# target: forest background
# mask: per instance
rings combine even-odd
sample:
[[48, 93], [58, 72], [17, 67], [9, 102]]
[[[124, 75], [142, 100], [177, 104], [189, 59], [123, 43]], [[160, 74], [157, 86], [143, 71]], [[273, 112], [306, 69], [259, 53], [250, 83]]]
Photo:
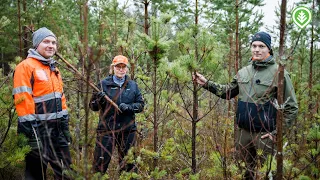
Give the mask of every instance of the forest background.
[[[193, 72], [198, 71], [213, 81], [227, 84], [239, 69], [247, 64], [250, 57], [250, 36], [263, 28], [262, 19], [265, 15], [260, 10], [267, 1], [259, 0], [137, 0], [118, 1], [112, 0], [1, 0], [0, 15], [0, 133], [0, 179], [23, 179], [24, 156], [30, 149], [24, 137], [16, 135], [17, 121], [12, 95], [12, 77], [15, 66], [25, 58], [32, 43], [31, 33], [41, 27], [46, 26], [57, 35], [59, 43], [58, 52], [75, 67], [88, 80], [95, 83], [107, 76], [110, 63], [114, 55], [123, 54], [129, 58], [131, 66], [129, 74], [139, 85], [146, 103], [144, 112], [137, 115], [136, 119], [138, 127], [139, 138], [136, 147], [130, 152], [126, 160], [131, 161], [135, 160], [138, 165], [138, 174], [118, 174], [117, 153], [113, 158], [106, 175], [93, 174], [91, 170], [98, 114], [88, 109], [88, 101], [92, 94], [92, 89], [61, 61], [56, 57], [64, 82], [70, 116], [70, 128], [73, 139], [71, 150], [73, 161], [74, 179], [128, 179], [132, 176], [139, 179], [241, 179], [241, 171], [244, 167], [234, 159], [234, 133], [237, 129], [234, 123], [234, 119], [237, 99], [226, 101], [193, 84], [191, 77]], [[302, 30], [292, 22], [291, 15], [292, 8], [286, 9], [285, 28], [280, 29], [280, 6], [276, 10], [276, 25], [265, 30], [272, 35], [273, 49], [277, 61], [285, 64], [286, 69], [290, 74], [296, 93], [299, 105], [299, 115], [291, 128], [285, 130], [283, 157], [283, 178], [288, 179], [320, 179], [320, 118], [319, 114], [320, 90], [319, 78], [320, 56], [319, 44], [320, 24], [319, 0], [300, 0], [294, 7], [302, 5], [313, 11], [312, 22]], [[257, 169], [262, 179], [269, 169], [276, 170], [275, 158]], [[284, 36], [283, 53], [279, 57], [279, 39], [282, 32]], [[52, 178], [52, 170], [48, 174]]]

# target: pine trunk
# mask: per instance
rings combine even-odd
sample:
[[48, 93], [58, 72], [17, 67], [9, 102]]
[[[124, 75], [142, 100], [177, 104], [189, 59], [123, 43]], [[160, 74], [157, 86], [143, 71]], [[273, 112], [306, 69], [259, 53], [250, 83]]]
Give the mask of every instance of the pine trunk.
[[[314, 105], [313, 99], [313, 95], [312, 91], [313, 85], [313, 71], [314, 57], [313, 53], [314, 49], [314, 24], [312, 19], [311, 28], [311, 37], [310, 48], [310, 52], [309, 59], [310, 57], [309, 64], [309, 76], [308, 83], [309, 93], [308, 91], [309, 97], [309, 105], [308, 109], [310, 109], [311, 110], [309, 114], [307, 115], [309, 116], [308, 119], [311, 119], [313, 115], [311, 114], [313, 114], [312, 109], [313, 111], [313, 103]], [[314, 8], [314, 0], [313, 1], [313, 10]]]
[[[154, 127], [154, 136], [153, 134], [154, 142], [154, 152], [158, 152], [158, 126], [157, 107], [157, 73], [157, 68], [156, 59], [154, 59], [153, 62], [153, 89], [152, 87], [153, 91], [153, 113], [154, 119], [153, 123]], [[156, 157], [153, 162], [153, 164], [154, 170], [157, 166], [158, 164], [158, 160]], [[156, 51], [155, 53], [157, 53]]]
[[17, 1], [18, 11], [18, 21], [19, 37], [19, 55], [22, 59], [23, 54], [22, 53], [23, 48], [22, 45], [22, 39], [21, 24], [21, 13], [20, 4], [20, 0]]
[[[148, 22], [149, 17], [148, 14], [149, 0], [144, 0], [144, 33], [147, 35], [149, 35], [149, 20]], [[147, 72], [150, 72], [150, 66], [151, 66], [149, 61], [147, 61]]]
[[[85, 107], [85, 121], [84, 146], [84, 153], [83, 158], [84, 156], [84, 175], [87, 180], [89, 176], [88, 157], [88, 143], [89, 117], [89, 109], [87, 105], [88, 105], [88, 99], [89, 83], [86, 83], [86, 92], [84, 101]], [[84, 26], [83, 24], [84, 32], [84, 38], [83, 42], [84, 46], [84, 55], [85, 55], [84, 59], [88, 60], [87, 61], [84, 65], [89, 65], [90, 63], [89, 59], [86, 59], [89, 57], [88, 52], [88, 10], [89, 10], [88, 6], [88, 2], [85, 2], [83, 6], [83, 14]], [[90, 75], [90, 70], [87, 66], [86, 71], [87, 77], [86, 75], [87, 81], [88, 82], [90, 82], [90, 78], [89, 73]]]
[[[193, 108], [192, 127], [192, 173], [195, 174], [196, 174], [197, 170], [196, 153], [196, 132], [198, 116], [198, 91], [198, 86], [195, 81], [193, 84]], [[195, 40], [195, 56], [197, 63], [199, 60], [198, 43], [197, 39], [198, 31], [198, 0], [196, 0], [195, 3], [195, 9], [196, 7], [195, 14], [195, 32], [194, 36]], [[196, 72], [192, 72], [195, 74], [196, 74]]]
[[[280, 59], [279, 70], [278, 86], [277, 95], [277, 99], [280, 107], [281, 106], [282, 106], [284, 102], [283, 94], [284, 86], [284, 62], [281, 61], [284, 61], [284, 39], [286, 24], [286, 0], [282, 0], [281, 7], [280, 29], [280, 34], [279, 55]], [[282, 179], [283, 175], [283, 139], [282, 135], [283, 123], [283, 111], [284, 110], [280, 109], [277, 112], [277, 119], [276, 123], [277, 129], [277, 156], [276, 154], [277, 162], [277, 166], [276, 179]]]

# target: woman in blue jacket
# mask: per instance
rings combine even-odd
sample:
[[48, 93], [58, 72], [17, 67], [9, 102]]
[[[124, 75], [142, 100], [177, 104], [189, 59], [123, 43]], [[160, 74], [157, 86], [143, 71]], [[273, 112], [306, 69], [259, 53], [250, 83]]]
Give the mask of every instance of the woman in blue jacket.
[[[98, 86], [102, 91], [94, 93], [90, 102], [90, 108], [94, 111], [99, 111], [99, 123], [97, 129], [97, 135], [94, 156], [94, 170], [103, 174], [105, 173], [109, 165], [114, 148], [117, 147], [119, 156], [119, 164], [122, 171], [135, 171], [135, 164], [127, 164], [124, 160], [124, 156], [126, 156], [130, 148], [135, 144], [137, 127], [135, 121], [135, 113], [143, 112], [144, 105], [144, 101], [136, 82], [130, 79], [126, 74], [128, 70], [128, 60], [125, 56], [119, 55], [114, 58], [110, 67], [110, 75], [101, 81]], [[117, 111], [104, 97], [106, 95], [118, 105], [121, 112]]]

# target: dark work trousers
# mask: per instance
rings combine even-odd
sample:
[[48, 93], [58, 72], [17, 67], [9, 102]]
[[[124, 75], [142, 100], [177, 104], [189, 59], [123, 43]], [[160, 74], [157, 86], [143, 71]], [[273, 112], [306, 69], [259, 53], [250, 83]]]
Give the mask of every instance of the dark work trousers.
[[46, 172], [48, 164], [50, 164], [53, 170], [54, 174], [54, 180], [67, 179], [69, 178], [63, 175], [63, 170], [70, 169], [71, 159], [70, 151], [68, 145], [64, 143], [62, 145], [60, 144], [62, 136], [64, 137], [58, 130], [51, 128], [47, 128], [47, 126], [41, 130], [37, 129], [40, 137], [41, 143], [40, 152], [38, 148], [33, 148], [32, 151], [27, 154], [25, 158], [26, 165], [25, 174], [25, 180], [40, 180], [47, 179]]
[[[273, 156], [275, 154], [276, 150], [276, 145], [271, 139], [267, 137], [268, 138], [261, 139], [261, 135], [262, 136], [268, 132], [250, 132], [241, 128], [238, 129], [236, 136], [236, 142], [237, 158], [245, 162], [245, 166], [246, 170], [244, 177], [244, 179], [248, 180], [255, 179], [255, 169], [257, 165], [258, 161], [262, 168], [263, 163], [267, 160], [268, 156], [269, 155]], [[260, 156], [257, 155], [257, 151], [258, 149], [262, 150], [262, 155]]]
[[103, 174], [106, 172], [111, 159], [112, 154], [115, 147], [117, 147], [119, 156], [120, 174], [122, 170], [123, 171], [136, 171], [135, 165], [133, 164], [128, 163], [128, 164], [124, 161], [124, 157], [127, 155], [128, 151], [131, 147], [135, 145], [136, 137], [136, 131], [130, 131], [121, 130], [117, 131], [104, 133], [99, 133], [97, 134], [96, 143], [94, 154], [94, 168], [95, 172], [100, 172]]
[[46, 176], [46, 172], [48, 164], [49, 162], [54, 172], [54, 179], [67, 179], [69, 178], [63, 176], [62, 173], [63, 169], [68, 169], [71, 163], [71, 161], [69, 147], [62, 147], [60, 148], [56, 148], [56, 155], [54, 155], [50, 157], [43, 154], [42, 155], [42, 160], [39, 154], [39, 149], [35, 149], [28, 153], [25, 158], [26, 165], [25, 174], [25, 179], [28, 180], [40, 180], [47, 179]]

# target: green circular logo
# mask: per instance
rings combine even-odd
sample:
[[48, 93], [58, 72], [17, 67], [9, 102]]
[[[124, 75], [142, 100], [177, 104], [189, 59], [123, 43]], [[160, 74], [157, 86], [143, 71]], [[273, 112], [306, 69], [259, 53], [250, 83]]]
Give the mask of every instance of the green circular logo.
[[307, 8], [303, 6], [298, 6], [300, 7], [296, 7], [292, 12], [292, 18], [295, 24], [299, 26], [301, 29], [308, 25], [310, 22], [312, 18], [312, 14], [311, 10], [310, 10]]

